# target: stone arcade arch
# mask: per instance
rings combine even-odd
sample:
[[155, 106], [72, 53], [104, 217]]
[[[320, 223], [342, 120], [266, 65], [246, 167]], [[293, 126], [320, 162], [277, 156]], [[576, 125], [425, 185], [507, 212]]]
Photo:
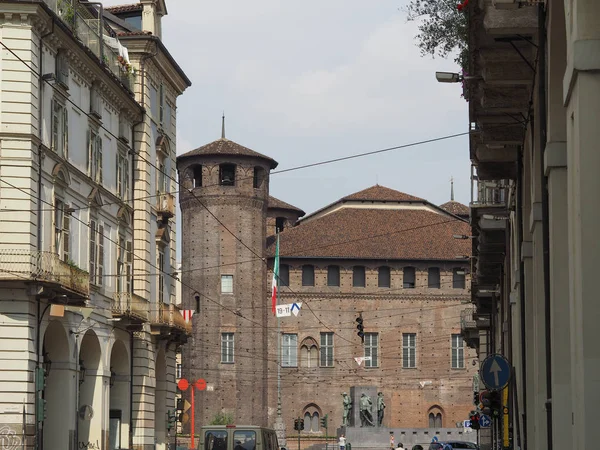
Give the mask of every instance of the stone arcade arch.
[[109, 399], [109, 437], [108, 450], [114, 450], [129, 447], [129, 431], [131, 426], [130, 395], [130, 356], [125, 344], [122, 340], [118, 339], [113, 344], [110, 356], [110, 380], [109, 384], [110, 388]]
[[90, 448], [95, 444], [99, 449], [103, 442], [103, 409], [105, 390], [103, 376], [102, 354], [101, 347], [97, 334], [92, 329], [88, 329], [81, 340], [78, 362], [80, 372], [78, 378], [79, 390], [78, 413], [77, 448]]
[[47, 417], [44, 423], [42, 439], [43, 448], [48, 450], [53, 449], [70, 448], [69, 441], [73, 436], [75, 419], [74, 409], [76, 388], [76, 380], [75, 365], [70, 357], [71, 353], [67, 333], [62, 323], [53, 319], [48, 325], [44, 334], [42, 357], [49, 369], [46, 375], [46, 384], [43, 395], [47, 403]]

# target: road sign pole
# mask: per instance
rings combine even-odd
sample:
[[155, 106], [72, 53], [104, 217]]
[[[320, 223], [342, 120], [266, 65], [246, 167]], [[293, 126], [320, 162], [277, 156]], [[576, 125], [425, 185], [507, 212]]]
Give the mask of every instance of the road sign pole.
[[194, 395], [195, 387], [193, 384], [191, 387], [191, 450], [195, 450], [194, 440], [195, 432], [195, 413], [194, 415], [195, 409], [195, 397]]

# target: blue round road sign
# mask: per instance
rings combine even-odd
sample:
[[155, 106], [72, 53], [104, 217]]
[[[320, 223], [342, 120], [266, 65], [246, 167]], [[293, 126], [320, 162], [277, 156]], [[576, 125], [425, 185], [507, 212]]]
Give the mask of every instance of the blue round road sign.
[[492, 354], [485, 358], [480, 367], [480, 377], [486, 387], [492, 390], [501, 390], [507, 386], [511, 375], [511, 367], [509, 361], [503, 356], [499, 354]]

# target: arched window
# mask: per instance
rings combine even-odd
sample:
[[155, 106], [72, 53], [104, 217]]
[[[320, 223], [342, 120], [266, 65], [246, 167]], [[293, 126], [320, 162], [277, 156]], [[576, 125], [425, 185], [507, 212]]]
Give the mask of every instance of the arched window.
[[366, 286], [366, 282], [365, 267], [363, 266], [354, 266], [353, 269], [353, 287], [364, 287]]
[[438, 289], [440, 288], [440, 269], [437, 267], [432, 267], [428, 268], [428, 286], [429, 288]]
[[302, 268], [302, 286], [314, 286], [314, 266], [310, 265], [303, 265]]
[[322, 415], [322, 411], [320, 407], [313, 403], [307, 405], [303, 408], [304, 428], [304, 432], [318, 433], [322, 431], [320, 427], [320, 420], [319, 420]]
[[256, 189], [260, 188], [262, 185], [264, 179], [264, 175], [265, 171], [262, 167], [254, 167], [253, 186]]
[[404, 267], [403, 270], [403, 288], [408, 289], [416, 288], [415, 287], [415, 279], [416, 277], [415, 272], [415, 268], [413, 267]]
[[328, 267], [327, 280], [327, 284], [328, 286], [332, 286], [339, 287], [340, 285], [340, 270], [339, 266], [333, 265], [329, 266]]
[[391, 280], [390, 267], [385, 266], [381, 266], [378, 270], [378, 287], [383, 288], [389, 288], [391, 285]]
[[318, 412], [315, 411], [312, 416], [311, 424], [311, 428], [310, 431], [313, 432], [318, 432], [320, 431], [319, 416]]
[[430, 428], [443, 428], [443, 411], [438, 405], [431, 407], [428, 411], [428, 420]]
[[202, 186], [202, 166], [200, 165], [196, 165], [192, 167], [193, 175], [193, 188], [197, 188]]
[[453, 288], [456, 289], [465, 289], [465, 269], [463, 268], [454, 268], [453, 271]]
[[278, 233], [284, 230], [285, 222], [286, 218], [284, 217], [276, 217], [276, 225], [275, 223], [276, 229], [276, 233]]
[[303, 344], [301, 348], [301, 363], [302, 367], [311, 368], [316, 368], [318, 365], [318, 350], [316, 345]]
[[236, 168], [235, 164], [224, 163], [219, 166], [220, 185], [225, 186], [235, 186], [235, 180]]

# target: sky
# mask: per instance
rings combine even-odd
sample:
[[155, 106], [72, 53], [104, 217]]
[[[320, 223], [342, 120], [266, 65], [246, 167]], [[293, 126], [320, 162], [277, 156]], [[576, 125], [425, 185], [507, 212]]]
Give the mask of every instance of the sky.
[[[226, 117], [226, 138], [278, 160], [280, 170], [334, 158], [417, 142], [468, 131], [468, 110], [459, 84], [444, 84], [436, 82], [435, 71], [459, 71], [452, 59], [422, 57], [416, 45], [417, 24], [408, 22], [404, 10], [407, 0], [307, 0], [300, 2], [277, 0], [166, 0], [168, 15], [163, 18], [163, 42], [193, 83], [177, 102], [177, 153], [181, 154], [220, 138], [222, 112]], [[399, 190], [440, 204], [450, 200], [450, 177], [455, 179], [455, 200], [468, 204], [470, 199], [470, 165], [467, 136], [411, 147], [336, 163], [271, 175], [270, 194], [309, 213], [340, 198], [376, 184]], [[105, 7], [128, 2], [123, 0], [104, 0]]]

